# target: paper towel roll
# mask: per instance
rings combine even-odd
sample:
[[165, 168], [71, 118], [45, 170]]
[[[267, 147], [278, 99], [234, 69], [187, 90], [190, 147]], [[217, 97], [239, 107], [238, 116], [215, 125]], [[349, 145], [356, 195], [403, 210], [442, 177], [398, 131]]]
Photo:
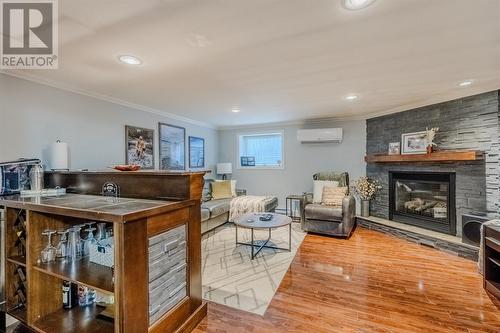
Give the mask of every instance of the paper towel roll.
[[60, 170], [69, 169], [69, 151], [68, 144], [59, 140], [51, 145], [51, 170]]

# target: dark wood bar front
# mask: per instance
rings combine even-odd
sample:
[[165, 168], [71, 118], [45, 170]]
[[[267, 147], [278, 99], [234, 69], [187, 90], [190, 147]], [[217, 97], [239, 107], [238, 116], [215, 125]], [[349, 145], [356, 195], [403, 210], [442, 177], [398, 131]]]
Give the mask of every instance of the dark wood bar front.
[[[45, 179], [46, 187], [60, 186], [67, 188], [68, 194], [56, 197], [36, 197], [24, 198], [18, 195], [0, 198], [0, 205], [6, 208], [6, 269], [7, 312], [38, 332], [190, 332], [206, 314], [206, 305], [201, 298], [201, 249], [200, 204], [204, 172], [188, 173], [139, 172], [135, 173], [110, 172], [47, 173]], [[105, 224], [112, 231], [114, 242], [114, 268], [90, 262], [87, 256], [76, 260], [63, 259], [44, 263], [40, 260], [42, 250], [47, 246], [47, 238], [43, 234], [46, 229], [63, 230], [92, 222]], [[94, 290], [100, 294], [114, 298], [114, 304], [105, 307], [94, 304], [64, 309], [62, 294], [63, 280]], [[120, 188], [121, 197], [104, 197], [99, 194], [105, 182], [112, 182]]]

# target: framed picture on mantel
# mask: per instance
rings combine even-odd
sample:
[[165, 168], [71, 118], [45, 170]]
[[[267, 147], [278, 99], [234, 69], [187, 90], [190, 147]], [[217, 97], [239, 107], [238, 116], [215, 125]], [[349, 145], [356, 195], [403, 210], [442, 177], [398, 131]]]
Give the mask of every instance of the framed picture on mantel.
[[391, 142], [390, 144], [389, 142], [389, 147], [388, 154], [391, 155], [399, 155], [400, 153], [400, 142]]
[[407, 133], [402, 134], [402, 139], [401, 141], [402, 145], [402, 149], [401, 154], [425, 154], [427, 151], [427, 146], [426, 131], [419, 132]]

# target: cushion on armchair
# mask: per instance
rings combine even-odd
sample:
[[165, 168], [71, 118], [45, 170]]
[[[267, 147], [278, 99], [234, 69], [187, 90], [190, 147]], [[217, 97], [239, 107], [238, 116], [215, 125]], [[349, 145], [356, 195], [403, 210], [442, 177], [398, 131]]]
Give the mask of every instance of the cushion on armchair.
[[323, 190], [325, 186], [332, 187], [337, 187], [339, 183], [337, 181], [319, 180], [314, 180], [313, 185], [313, 202], [316, 203], [322, 203]]
[[347, 193], [347, 187], [335, 187], [325, 186], [323, 189], [322, 204], [329, 206], [335, 206], [340, 207], [342, 206], [342, 202]]

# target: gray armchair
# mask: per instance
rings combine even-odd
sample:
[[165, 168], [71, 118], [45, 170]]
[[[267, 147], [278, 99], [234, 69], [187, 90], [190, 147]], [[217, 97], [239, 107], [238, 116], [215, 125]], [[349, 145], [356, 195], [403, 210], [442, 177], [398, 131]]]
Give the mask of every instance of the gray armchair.
[[[356, 203], [353, 196], [348, 194], [343, 200], [342, 207], [332, 206], [328, 206], [312, 203], [312, 197], [308, 196], [305, 204], [302, 223], [302, 228], [304, 231], [334, 236], [349, 237], [355, 225], [355, 209]], [[344, 172], [342, 173], [326, 172], [324, 173], [318, 173], [313, 176], [313, 180], [331, 180], [338, 181], [340, 186], [347, 186], [349, 189], [349, 180], [348, 173]]]

